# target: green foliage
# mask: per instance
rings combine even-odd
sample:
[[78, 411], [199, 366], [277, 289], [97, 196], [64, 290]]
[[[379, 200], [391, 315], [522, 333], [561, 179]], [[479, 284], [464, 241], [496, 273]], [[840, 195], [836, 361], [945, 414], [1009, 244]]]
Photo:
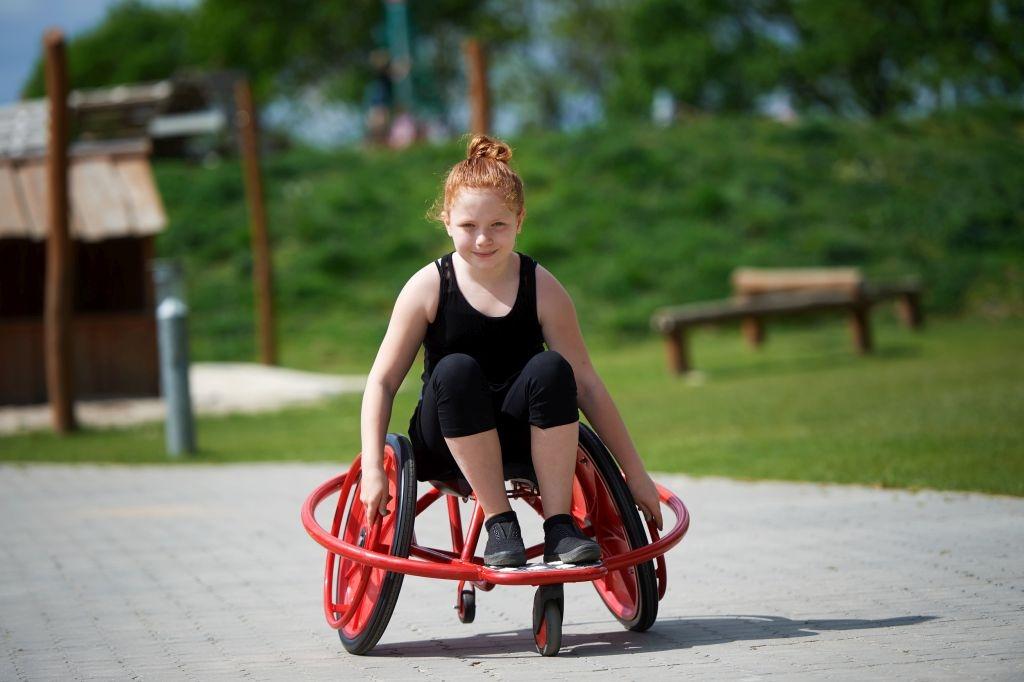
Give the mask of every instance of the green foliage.
[[[411, 76], [421, 113], [446, 118], [452, 103], [461, 99], [465, 79], [461, 43], [470, 34], [483, 40], [490, 54], [492, 85], [498, 107], [528, 127], [549, 129], [607, 114], [630, 116], [647, 111], [654, 91], [665, 89], [688, 108], [718, 112], [752, 112], [771, 98], [786, 96], [800, 112], [874, 117], [960, 107], [991, 100], [1014, 101], [1024, 90], [1024, 1], [952, 2], [945, 0], [901, 0], [883, 3], [866, 0], [648, 0], [445, 0], [407, 3], [414, 61]], [[70, 40], [71, 83], [80, 88], [165, 78], [184, 67], [245, 70], [261, 98], [298, 95], [311, 86], [330, 99], [359, 103], [374, 75], [370, 55], [386, 44], [385, 6], [382, 1], [322, 2], [315, 0], [201, 0], [189, 8], [169, 7], [151, 0], [120, 0], [97, 27]], [[23, 90], [26, 97], [43, 94], [42, 64], [38, 62]]]
[[[182, 8], [152, 5], [136, 0], [124, 0], [110, 6], [103, 21], [94, 28], [69, 40], [67, 48], [69, 80], [75, 88], [87, 88], [118, 84], [160, 80], [169, 77], [177, 70], [193, 64], [189, 54], [190, 11]], [[41, 55], [35, 62], [30, 76], [22, 89], [22, 97], [29, 98], [45, 96], [44, 65]]]
[[616, 97], [610, 104], [621, 109], [632, 110], [647, 105], [655, 88], [665, 88], [683, 102], [704, 109], [719, 111], [748, 111], [753, 109], [757, 96], [764, 92], [769, 81], [763, 81], [765, 62], [773, 60], [775, 47], [751, 21], [758, 6], [737, 0], [645, 0], [628, 4], [624, 19], [623, 38], [631, 49], [621, 51], [619, 61]]
[[[275, 0], [254, 0], [242, 3], [232, 0], [203, 0], [197, 7], [193, 37], [196, 59], [211, 68], [239, 68], [249, 73], [258, 92], [265, 96], [293, 93], [311, 85], [322, 89], [331, 97], [357, 103], [373, 75], [369, 57], [372, 50], [386, 46], [384, 5], [380, 0], [359, 0], [339, 3], [316, 0], [293, 0], [284, 4]], [[419, 54], [414, 79], [419, 81], [420, 90], [433, 87], [444, 92], [457, 77], [461, 40], [472, 31], [498, 44], [524, 30], [514, 12], [508, 13], [509, 21], [499, 21], [500, 10], [513, 9], [517, 0], [510, 0], [497, 10], [481, 0], [446, 0], [442, 2], [408, 3], [414, 51], [421, 40], [430, 45], [429, 53]]]
[[[860, 266], [875, 280], [914, 275], [923, 278], [929, 310], [949, 313], [967, 311], [1003, 316], [1024, 314], [1024, 174], [1023, 115], [996, 110], [910, 122], [872, 125], [816, 121], [787, 125], [745, 118], [708, 120], [666, 130], [635, 126], [533, 136], [517, 141], [514, 162], [527, 186], [528, 215], [519, 246], [555, 273], [573, 294], [585, 333], [602, 337], [647, 336], [649, 314], [658, 306], [726, 296], [730, 271], [737, 266]], [[424, 217], [450, 165], [461, 157], [462, 145], [418, 146], [404, 152], [350, 150], [332, 153], [298, 149], [266, 160], [264, 168], [282, 334], [318, 351], [296, 350], [291, 362], [313, 368], [359, 369], [372, 358], [398, 289], [417, 268], [451, 248], [444, 231]], [[189, 274], [194, 349], [197, 359], [239, 359], [253, 357], [251, 262], [241, 171], [235, 162], [205, 169], [163, 161], [155, 169], [171, 225], [157, 240], [160, 254], [184, 258]]]
[[370, 74], [366, 54], [372, 46], [374, 28], [382, 16], [381, 3], [373, 0], [339, 3], [299, 0], [286, 3], [259, 0], [241, 3], [230, 0], [203, 0], [196, 9], [194, 39], [195, 51], [201, 62], [213, 68], [239, 68], [248, 73], [257, 91], [264, 96], [279, 88], [291, 88], [312, 82], [327, 83], [341, 96], [348, 99], [359, 99], [362, 85]]
[[[379, 0], [358, 0], [340, 3], [315, 0], [292, 0], [284, 3], [273, 0], [202, 0], [193, 8], [166, 7], [151, 0], [119, 0], [96, 27], [69, 40], [70, 81], [74, 87], [96, 87], [166, 78], [183, 68], [240, 69], [248, 74], [259, 97], [292, 94], [310, 85], [320, 88], [331, 98], [359, 102], [372, 75], [369, 52], [384, 45], [384, 4]], [[426, 3], [409, 3], [409, 18], [415, 48], [427, 48], [418, 56], [416, 78], [425, 97], [450, 89], [461, 71], [461, 42], [470, 32], [495, 45], [522, 37], [526, 30], [519, 0], [490, 3], [479, 0], [448, 0]], [[41, 57], [23, 88], [25, 98], [45, 95]]]
[[655, 89], [665, 88], [685, 104], [712, 111], [752, 111], [761, 96], [787, 93], [799, 110], [882, 117], [907, 110], [945, 108], [1021, 95], [1024, 77], [1024, 5], [1018, 0], [950, 3], [945, 0], [904, 0], [880, 3], [869, 0], [725, 0], [607, 0], [596, 7], [588, 3], [570, 2], [557, 27], [564, 40], [586, 46], [591, 53], [584, 59], [567, 59], [567, 66], [585, 79], [600, 66], [614, 74], [604, 102], [612, 112], [645, 110]]
[[943, 0], [906, 0], [881, 4], [870, 0], [819, 0], [815, 2], [788, 2], [788, 24], [795, 41], [782, 66], [782, 78], [801, 105], [819, 105], [838, 113], [851, 108], [877, 118], [917, 105], [923, 96], [929, 97], [934, 105], [957, 104], [1019, 93], [1024, 75], [1024, 34], [1020, 27], [1024, 6], [1017, 0], [990, 3], [972, 2], [950, 3]]

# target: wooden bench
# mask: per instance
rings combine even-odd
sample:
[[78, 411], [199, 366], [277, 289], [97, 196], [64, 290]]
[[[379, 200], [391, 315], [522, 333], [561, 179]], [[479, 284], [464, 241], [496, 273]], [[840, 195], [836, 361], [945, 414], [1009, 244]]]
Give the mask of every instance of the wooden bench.
[[765, 341], [765, 320], [770, 317], [785, 317], [829, 311], [837, 311], [847, 315], [856, 352], [863, 354], [871, 352], [873, 345], [869, 314], [873, 305], [886, 300], [896, 300], [901, 318], [909, 328], [918, 329], [923, 323], [920, 301], [921, 287], [916, 280], [876, 284], [867, 283], [856, 268], [786, 269], [766, 269], [740, 268], [732, 274], [733, 298], [664, 308], [656, 311], [651, 320], [652, 328], [664, 335], [669, 369], [677, 374], [692, 370], [688, 349], [687, 334], [690, 327], [703, 324], [740, 320], [744, 336], [753, 347], [760, 347]]

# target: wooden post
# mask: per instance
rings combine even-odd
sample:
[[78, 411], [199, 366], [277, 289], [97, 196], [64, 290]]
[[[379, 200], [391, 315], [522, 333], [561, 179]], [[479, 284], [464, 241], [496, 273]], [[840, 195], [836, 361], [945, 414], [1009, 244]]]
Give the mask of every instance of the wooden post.
[[246, 191], [249, 204], [255, 297], [258, 311], [258, 332], [261, 362], [266, 365], [276, 365], [277, 359], [272, 280], [272, 267], [268, 239], [261, 173], [259, 165], [258, 134], [258, 122], [249, 80], [243, 78], [237, 82], [235, 90], [237, 121], [241, 134], [241, 143]]
[[74, 411], [71, 333], [72, 280], [71, 243], [69, 232], [68, 162], [67, 69], [64, 36], [58, 29], [50, 29], [44, 36], [45, 77], [49, 108], [49, 134], [47, 146], [48, 224], [44, 333], [47, 390], [51, 409], [54, 430], [62, 435], [77, 429]]
[[873, 348], [873, 343], [870, 316], [870, 304], [863, 302], [858, 302], [851, 307], [849, 321], [855, 349], [858, 354], [867, 354], [872, 352]]
[[690, 366], [688, 354], [688, 347], [685, 327], [678, 327], [665, 334], [665, 341], [666, 355], [670, 371], [676, 374], [684, 374], [690, 370]]
[[762, 319], [755, 316], [750, 316], [742, 319], [741, 324], [742, 332], [748, 344], [754, 348], [759, 348], [763, 345], [765, 338], [765, 327]]
[[920, 297], [918, 293], [911, 292], [904, 294], [897, 299], [897, 308], [901, 319], [907, 328], [918, 330], [923, 326], [923, 315], [921, 310]]
[[486, 55], [483, 48], [478, 40], [472, 38], [466, 40], [464, 44], [464, 52], [467, 63], [467, 70], [469, 77], [469, 92], [471, 116], [471, 132], [475, 134], [488, 134], [490, 127], [490, 110]]

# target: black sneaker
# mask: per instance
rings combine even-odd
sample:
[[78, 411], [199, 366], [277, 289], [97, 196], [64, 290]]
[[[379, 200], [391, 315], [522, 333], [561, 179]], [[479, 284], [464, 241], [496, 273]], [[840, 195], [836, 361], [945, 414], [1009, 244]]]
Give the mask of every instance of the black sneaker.
[[515, 512], [509, 511], [492, 517], [485, 522], [488, 537], [484, 555], [484, 564], [493, 567], [518, 567], [527, 564], [525, 547], [521, 536], [521, 532]]
[[596, 542], [582, 533], [573, 521], [571, 515], [564, 514], [552, 516], [544, 522], [545, 542], [544, 562], [549, 563], [559, 561], [573, 564], [598, 562], [601, 557], [600, 547]]

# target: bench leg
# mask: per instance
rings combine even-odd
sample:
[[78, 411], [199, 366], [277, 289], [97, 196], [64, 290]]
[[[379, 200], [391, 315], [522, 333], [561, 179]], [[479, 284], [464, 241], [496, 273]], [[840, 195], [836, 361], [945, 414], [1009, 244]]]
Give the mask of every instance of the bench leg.
[[867, 354], [872, 352], [873, 348], [873, 343], [870, 316], [870, 306], [865, 304], [861, 304], [855, 306], [850, 309], [850, 314], [849, 321], [855, 349], [858, 354]]
[[665, 342], [666, 356], [670, 371], [676, 374], [684, 374], [690, 370], [690, 365], [688, 355], [688, 345], [685, 329], [678, 329], [668, 332], [665, 336]]
[[758, 348], [763, 345], [765, 338], [765, 327], [761, 318], [755, 317], [744, 317], [741, 322], [741, 328], [743, 335], [750, 347]]
[[915, 330], [920, 329], [923, 325], [923, 315], [921, 309], [919, 293], [909, 293], [900, 297], [897, 301], [897, 307], [899, 315], [905, 326]]

